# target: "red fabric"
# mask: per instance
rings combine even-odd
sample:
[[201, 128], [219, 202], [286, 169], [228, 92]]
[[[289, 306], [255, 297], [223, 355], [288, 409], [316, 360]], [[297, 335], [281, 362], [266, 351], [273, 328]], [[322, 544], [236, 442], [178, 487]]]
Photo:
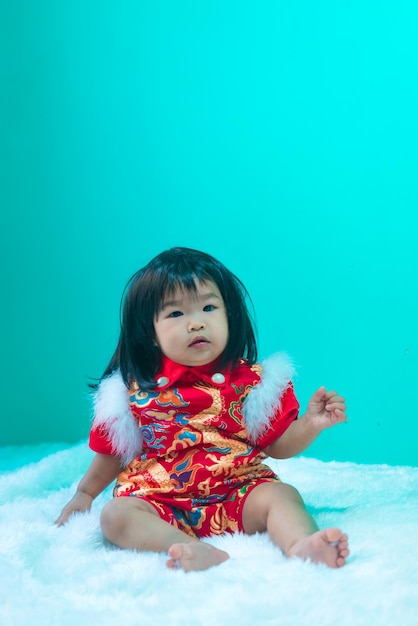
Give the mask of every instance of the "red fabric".
[[[266, 432], [262, 433], [254, 446], [250, 443], [242, 412], [243, 402], [254, 387], [260, 383], [262, 367], [258, 364], [250, 366], [244, 360], [238, 367], [222, 372], [225, 379], [221, 384], [211, 381], [215, 366], [186, 368], [165, 359], [157, 380], [164, 375], [169, 381], [155, 391], [127, 390], [129, 406], [134, 419], [141, 425], [144, 452], [120, 473], [113, 495], [143, 497], [171, 508], [180, 520], [187, 516], [187, 523], [199, 537], [239, 528], [239, 520], [227, 518], [225, 503], [236, 502], [232, 509], [239, 511], [238, 503], [247, 490], [263, 480], [280, 480], [269, 467], [263, 464], [266, 455], [262, 450], [280, 436], [297, 416], [298, 406], [291, 383], [281, 398], [281, 408], [276, 411]], [[103, 428], [91, 428], [90, 447], [97, 452], [111, 455], [112, 447]]]
[[[156, 378], [165, 377], [169, 380], [168, 384], [160, 388], [162, 392], [167, 394], [169, 388], [183, 376], [182, 382], [192, 384], [202, 380], [217, 388], [224, 389], [226, 394], [228, 385], [237, 385], [243, 370], [243, 365], [231, 372], [231, 368], [222, 371], [225, 377], [225, 383], [221, 385], [212, 383], [211, 376], [216, 369], [216, 364], [212, 365], [210, 369], [206, 366], [187, 368], [171, 361], [168, 359], [164, 359], [162, 368]], [[259, 437], [256, 443], [259, 448], [263, 449], [273, 443], [288, 427], [298, 416], [299, 404], [295, 396], [293, 386], [290, 381], [289, 386], [282, 396], [281, 401], [281, 410], [276, 412], [268, 430]], [[102, 426], [98, 428], [92, 427], [90, 432], [89, 445], [94, 452], [112, 455], [112, 443], [108, 438], [106, 429]], [[187, 398], [191, 405], [196, 399], [196, 393], [192, 391], [193, 396]], [[260, 380], [260, 376], [255, 376], [256, 379], [253, 384], [257, 384]], [[127, 390], [128, 398], [133, 393]], [[245, 369], [250, 367], [245, 364]]]
[[102, 427], [97, 428], [93, 426], [90, 432], [89, 443], [89, 447], [97, 453], [112, 455], [112, 445], [107, 435], [107, 431]]
[[294, 420], [297, 419], [299, 410], [299, 403], [294, 393], [294, 389], [292, 383], [289, 383], [289, 386], [281, 397], [281, 407], [280, 411], [277, 411], [272, 421], [268, 430], [258, 438], [257, 443], [258, 447], [264, 449], [270, 445], [279, 437], [283, 434]]

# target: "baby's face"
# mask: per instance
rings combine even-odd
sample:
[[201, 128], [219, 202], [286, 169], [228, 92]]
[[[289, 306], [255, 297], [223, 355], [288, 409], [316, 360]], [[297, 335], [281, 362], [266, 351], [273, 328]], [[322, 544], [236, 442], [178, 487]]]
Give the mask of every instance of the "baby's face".
[[183, 365], [190, 366], [206, 365], [219, 357], [225, 349], [228, 339], [228, 325], [226, 311], [223, 299], [216, 284], [210, 281], [203, 282], [196, 280], [197, 293], [185, 291], [179, 288], [163, 303], [163, 307], [154, 320], [154, 325], [157, 342], [163, 354], [172, 360]]

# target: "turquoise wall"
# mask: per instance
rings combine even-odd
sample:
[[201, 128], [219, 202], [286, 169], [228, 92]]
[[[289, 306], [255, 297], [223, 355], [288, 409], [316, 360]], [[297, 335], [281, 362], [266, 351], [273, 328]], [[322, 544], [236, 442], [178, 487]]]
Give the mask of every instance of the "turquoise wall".
[[350, 423], [324, 433], [307, 454], [325, 459], [417, 465], [417, 297], [418, 165], [417, 8], [412, 0], [261, 2], [210, 0], [97, 2], [9, 0], [1, 5], [1, 174], [1, 419], [0, 446], [52, 441], [74, 442], [87, 437], [90, 416], [86, 382], [101, 374], [118, 336], [118, 301], [127, 278], [153, 255], [174, 244], [196, 247], [216, 255], [243, 279], [253, 296], [258, 315], [261, 355], [287, 350], [298, 364], [297, 392], [303, 405], [318, 385], [325, 384], [347, 395]]

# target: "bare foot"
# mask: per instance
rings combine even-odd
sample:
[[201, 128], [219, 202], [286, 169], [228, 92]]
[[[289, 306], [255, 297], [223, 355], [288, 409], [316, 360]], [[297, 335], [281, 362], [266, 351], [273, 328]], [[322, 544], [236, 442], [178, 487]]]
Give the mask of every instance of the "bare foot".
[[213, 566], [218, 565], [230, 558], [227, 553], [203, 542], [197, 541], [189, 543], [181, 543], [173, 544], [168, 551], [168, 555], [171, 557], [167, 562], [167, 567], [174, 569], [180, 568], [187, 572], [197, 570], [205, 570]]
[[328, 528], [330, 529], [320, 530], [296, 543], [292, 548], [289, 555], [291, 557], [296, 556], [305, 560], [310, 560], [314, 562], [324, 563], [330, 567], [335, 568], [342, 567], [345, 563], [346, 558], [349, 554], [348, 545], [348, 536], [336, 528]]

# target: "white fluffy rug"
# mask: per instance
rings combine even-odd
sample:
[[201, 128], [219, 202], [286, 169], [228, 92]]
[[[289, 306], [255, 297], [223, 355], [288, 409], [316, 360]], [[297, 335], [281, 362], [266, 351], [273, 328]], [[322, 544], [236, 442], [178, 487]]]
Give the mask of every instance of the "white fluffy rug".
[[332, 570], [321, 565], [285, 559], [264, 535], [213, 538], [213, 544], [228, 551], [232, 558], [221, 566], [202, 572], [185, 573], [165, 569], [165, 555], [122, 551], [104, 543], [98, 525], [99, 510], [110, 496], [109, 490], [96, 500], [91, 513], [74, 517], [65, 528], [55, 528], [53, 521], [74, 490], [92, 455], [84, 442], [69, 448], [44, 444], [34, 448], [0, 448], [0, 626], [69, 626], [130, 624], [140, 626], [215, 625], [348, 626], [418, 626], [418, 468], [322, 462], [306, 458], [269, 462], [285, 481], [297, 486], [320, 525], [339, 526], [350, 535], [352, 553], [344, 569]]

